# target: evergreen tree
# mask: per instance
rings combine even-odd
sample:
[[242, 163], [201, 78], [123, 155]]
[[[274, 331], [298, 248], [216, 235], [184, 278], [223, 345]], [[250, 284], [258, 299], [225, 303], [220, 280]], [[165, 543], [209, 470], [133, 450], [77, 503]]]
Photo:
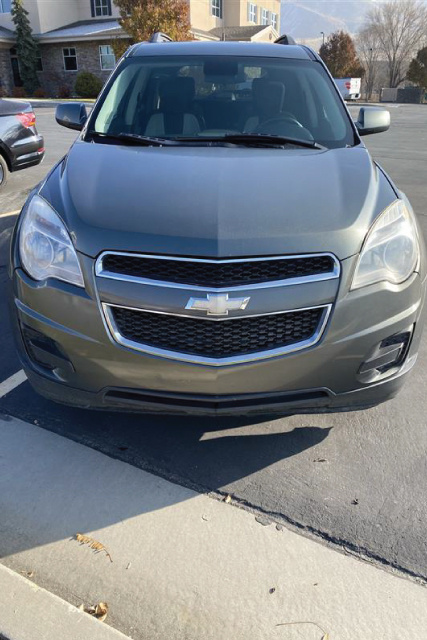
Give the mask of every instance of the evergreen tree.
[[427, 90], [427, 46], [418, 51], [417, 56], [411, 61], [407, 75], [407, 79], [424, 90]]
[[23, 5], [23, 0], [14, 0], [11, 12], [13, 22], [15, 26], [15, 32], [17, 44], [16, 47], [19, 64], [20, 74], [26, 92], [30, 95], [40, 86], [37, 75], [37, 64], [38, 46], [32, 35], [32, 31], [28, 16], [28, 12]]

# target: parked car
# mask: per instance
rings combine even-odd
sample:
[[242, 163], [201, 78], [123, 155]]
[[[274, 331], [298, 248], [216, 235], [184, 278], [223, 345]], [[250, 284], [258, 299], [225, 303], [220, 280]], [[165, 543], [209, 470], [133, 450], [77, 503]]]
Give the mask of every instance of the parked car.
[[5, 185], [10, 171], [15, 171], [39, 164], [44, 156], [44, 144], [43, 137], [38, 134], [36, 127], [36, 118], [30, 103], [0, 98], [0, 191]]
[[361, 78], [353, 78], [350, 77], [346, 78], [336, 78], [335, 82], [344, 100], [348, 101], [352, 101], [359, 100], [361, 96]]
[[[371, 407], [396, 395], [416, 361], [422, 331], [427, 259], [420, 229], [407, 198], [370, 156], [360, 137], [388, 130], [391, 114], [381, 108], [362, 108], [357, 122], [353, 122], [330, 74], [317, 54], [305, 46], [251, 43], [136, 43], [121, 59], [88, 117], [83, 104], [60, 104], [55, 115], [59, 124], [81, 132], [69, 152], [30, 195], [18, 219], [13, 238], [11, 268], [15, 328], [21, 361], [33, 388], [50, 399], [82, 407], [203, 414], [338, 411]], [[249, 77], [252, 91], [246, 99], [232, 100], [229, 88]], [[222, 100], [210, 97], [226, 86]]]

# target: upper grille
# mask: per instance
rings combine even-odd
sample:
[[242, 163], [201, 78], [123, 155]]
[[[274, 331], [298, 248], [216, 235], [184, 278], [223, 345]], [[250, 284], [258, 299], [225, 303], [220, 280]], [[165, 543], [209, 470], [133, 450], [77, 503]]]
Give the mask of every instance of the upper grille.
[[140, 278], [187, 285], [214, 288], [235, 287], [314, 276], [335, 277], [337, 265], [333, 257], [329, 255], [315, 255], [284, 258], [245, 260], [209, 262], [201, 260], [185, 260], [152, 258], [148, 256], [128, 255], [109, 253], [103, 256], [101, 276], [107, 272], [123, 276]]
[[241, 317], [218, 322], [181, 316], [152, 313], [139, 310], [120, 307], [109, 307], [116, 329], [122, 337], [131, 342], [179, 353], [218, 359], [268, 351], [310, 340], [319, 329], [327, 309], [322, 307], [254, 317]]

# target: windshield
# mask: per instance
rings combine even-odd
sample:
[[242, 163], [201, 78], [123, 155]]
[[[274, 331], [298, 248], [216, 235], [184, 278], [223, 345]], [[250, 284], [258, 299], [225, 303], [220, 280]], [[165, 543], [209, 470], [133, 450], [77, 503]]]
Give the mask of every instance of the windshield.
[[349, 118], [328, 76], [322, 66], [316, 61], [261, 57], [189, 56], [165, 56], [151, 57], [140, 56], [126, 60], [119, 68], [110, 81], [108, 89], [96, 106], [91, 120], [90, 129], [101, 134], [112, 135], [129, 134], [178, 140], [182, 138], [199, 139], [220, 139], [230, 135], [243, 134], [277, 136], [317, 143], [329, 148], [343, 147], [354, 144], [354, 135]]

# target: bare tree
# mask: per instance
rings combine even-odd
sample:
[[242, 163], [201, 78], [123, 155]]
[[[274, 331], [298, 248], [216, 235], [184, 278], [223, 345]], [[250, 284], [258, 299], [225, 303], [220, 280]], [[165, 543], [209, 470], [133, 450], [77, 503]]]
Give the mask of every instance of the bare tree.
[[388, 70], [388, 81], [390, 87], [396, 87], [405, 79], [408, 63], [419, 46], [427, 35], [427, 8], [423, 0], [393, 0], [375, 5], [368, 13], [366, 18], [365, 27], [371, 29], [382, 57], [386, 59]]
[[359, 58], [365, 70], [364, 81], [367, 101], [371, 99], [372, 95], [378, 75], [378, 71], [380, 54], [380, 49], [378, 45], [378, 40], [374, 29], [370, 26], [365, 26], [359, 33], [357, 37], [356, 44]]

